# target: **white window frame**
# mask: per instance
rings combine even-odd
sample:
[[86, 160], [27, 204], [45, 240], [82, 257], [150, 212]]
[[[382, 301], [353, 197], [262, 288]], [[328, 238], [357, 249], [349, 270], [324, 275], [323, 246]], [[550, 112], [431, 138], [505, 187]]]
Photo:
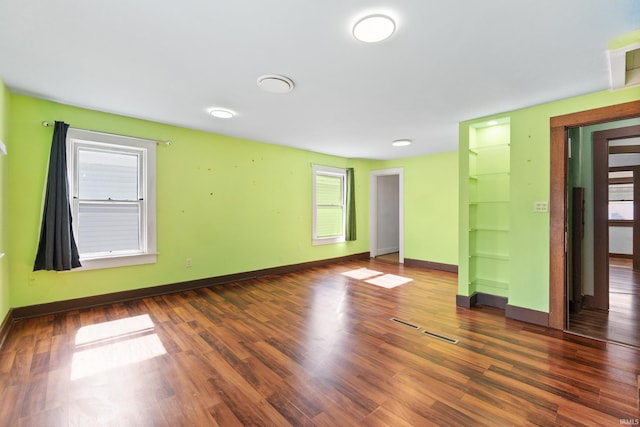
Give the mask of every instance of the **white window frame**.
[[[346, 185], [347, 174], [345, 169], [313, 164], [312, 167], [312, 209], [313, 213], [312, 228], [312, 244], [317, 245], [332, 244], [345, 242], [346, 216]], [[342, 179], [342, 211], [343, 215], [342, 222], [342, 232], [340, 236], [330, 237], [317, 237], [317, 208], [318, 206], [316, 200], [316, 175], [321, 175], [340, 176]]]
[[116, 152], [131, 154], [133, 152], [139, 154], [140, 164], [139, 182], [140, 200], [140, 236], [141, 251], [87, 256], [80, 255], [81, 268], [73, 270], [87, 270], [156, 263], [157, 259], [156, 236], [156, 141], [77, 129], [69, 128], [67, 135], [67, 165], [69, 184], [70, 205], [72, 212], [74, 237], [78, 243], [79, 214], [78, 189], [78, 152], [80, 148], [106, 149]]

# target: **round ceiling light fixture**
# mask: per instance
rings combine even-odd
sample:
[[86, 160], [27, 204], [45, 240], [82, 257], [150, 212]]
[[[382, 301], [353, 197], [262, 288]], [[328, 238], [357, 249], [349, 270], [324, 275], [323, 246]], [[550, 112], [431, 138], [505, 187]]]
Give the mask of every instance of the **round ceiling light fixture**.
[[235, 116], [234, 112], [230, 110], [219, 108], [211, 108], [213, 109], [209, 109], [209, 114], [217, 118], [226, 119], [231, 118]]
[[374, 43], [382, 41], [390, 37], [394, 32], [396, 27], [393, 19], [388, 16], [379, 14], [367, 16], [357, 21], [353, 28], [353, 36], [358, 40], [367, 43]]
[[259, 87], [268, 92], [281, 94], [290, 92], [294, 88], [294, 84], [292, 80], [286, 77], [279, 75], [264, 75], [257, 78], [257, 83]]
[[412, 142], [412, 140], [408, 139], [399, 139], [392, 142], [392, 146], [397, 147], [401, 147], [410, 145]]

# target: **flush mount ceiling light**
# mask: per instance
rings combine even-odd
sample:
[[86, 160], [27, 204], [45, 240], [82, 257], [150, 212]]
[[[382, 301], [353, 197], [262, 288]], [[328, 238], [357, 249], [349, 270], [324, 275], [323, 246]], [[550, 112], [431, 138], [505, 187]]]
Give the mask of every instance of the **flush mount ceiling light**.
[[413, 142], [409, 139], [399, 139], [392, 142], [392, 146], [399, 147], [407, 146], [411, 144]]
[[226, 119], [234, 117], [235, 113], [233, 111], [225, 109], [217, 108], [211, 108], [213, 109], [209, 109], [209, 114], [210, 114], [214, 117], [224, 119]]
[[294, 88], [294, 84], [292, 80], [286, 77], [278, 75], [264, 75], [257, 78], [257, 83], [259, 87], [268, 92], [275, 93], [286, 93], [290, 92]]
[[353, 27], [353, 35], [358, 40], [367, 43], [373, 43], [382, 41], [390, 37], [395, 32], [395, 24], [394, 20], [387, 16], [377, 14], [379, 15], [369, 15], [359, 20]]

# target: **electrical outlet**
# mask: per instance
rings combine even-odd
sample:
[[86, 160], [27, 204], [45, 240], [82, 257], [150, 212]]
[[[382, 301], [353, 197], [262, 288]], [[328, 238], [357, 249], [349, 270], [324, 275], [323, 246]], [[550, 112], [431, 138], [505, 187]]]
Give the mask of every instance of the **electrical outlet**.
[[192, 260], [191, 258], [187, 258], [185, 264], [187, 268], [193, 267], [192, 266]]

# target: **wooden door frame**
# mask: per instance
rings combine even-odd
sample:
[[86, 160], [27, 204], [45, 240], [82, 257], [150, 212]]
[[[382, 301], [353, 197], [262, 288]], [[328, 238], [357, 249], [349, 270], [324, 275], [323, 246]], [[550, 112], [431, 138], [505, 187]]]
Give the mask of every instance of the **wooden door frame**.
[[549, 307], [549, 326], [556, 329], [565, 330], [567, 310], [566, 305], [567, 243], [567, 162], [568, 144], [567, 133], [568, 129], [620, 120], [640, 117], [640, 100], [626, 103], [579, 112], [550, 118], [550, 222]]
[[[640, 136], [640, 125], [636, 125], [593, 132], [593, 214], [594, 258], [593, 262], [594, 274], [594, 294], [590, 301], [589, 305], [594, 308], [604, 310], [609, 310], [609, 235], [608, 212], [609, 162], [609, 141], [631, 138]], [[634, 181], [637, 180], [637, 168], [631, 167], [625, 169], [634, 171]], [[634, 221], [634, 244], [636, 237], [636, 226]], [[638, 248], [633, 248], [635, 253]]]

